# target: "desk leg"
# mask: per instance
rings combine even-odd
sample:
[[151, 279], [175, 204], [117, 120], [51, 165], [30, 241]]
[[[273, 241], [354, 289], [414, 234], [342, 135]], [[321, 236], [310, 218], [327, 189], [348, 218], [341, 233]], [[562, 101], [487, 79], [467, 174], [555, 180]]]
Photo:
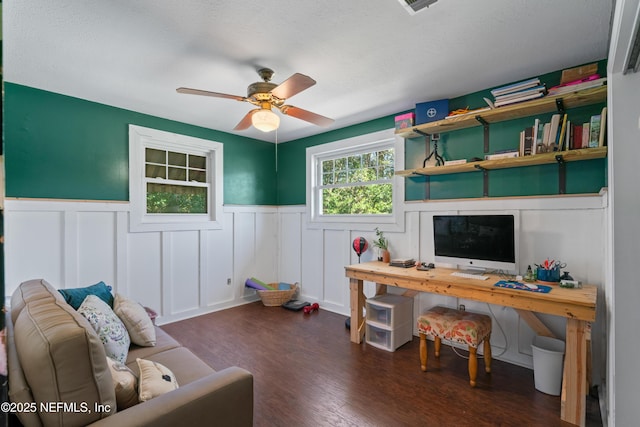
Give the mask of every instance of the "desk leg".
[[363, 290], [363, 281], [358, 279], [350, 278], [350, 301], [351, 323], [350, 331], [351, 333], [351, 342], [360, 344], [365, 334], [365, 325], [363, 315], [363, 311], [365, 303], [365, 298]]
[[563, 383], [563, 391], [561, 401], [561, 420], [580, 426], [585, 426], [587, 385], [586, 378], [586, 364], [587, 356], [586, 335], [587, 322], [574, 319], [567, 319], [566, 332], [566, 350], [564, 366]]

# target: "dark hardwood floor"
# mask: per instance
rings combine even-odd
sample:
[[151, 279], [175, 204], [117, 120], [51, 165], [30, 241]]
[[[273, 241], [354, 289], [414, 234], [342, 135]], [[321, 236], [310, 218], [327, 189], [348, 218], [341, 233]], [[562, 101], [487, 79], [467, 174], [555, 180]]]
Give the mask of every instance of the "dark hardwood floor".
[[[560, 398], [546, 395], [535, 390], [532, 370], [493, 360], [491, 374], [485, 374], [483, 360], [479, 360], [478, 386], [473, 390], [468, 383], [467, 361], [445, 346], [439, 360], [429, 357], [429, 372], [422, 373], [419, 366], [419, 345], [417, 337], [394, 352], [387, 352], [363, 343], [359, 345], [351, 343], [344, 316], [322, 310], [310, 314], [288, 311], [279, 307], [265, 307], [259, 302], [161, 326], [216, 370], [235, 365], [247, 369], [254, 374], [254, 426], [562, 426], [570, 424], [560, 421]], [[602, 426], [597, 399], [587, 398], [587, 426]], [[433, 344], [430, 340], [429, 349], [432, 356]]]

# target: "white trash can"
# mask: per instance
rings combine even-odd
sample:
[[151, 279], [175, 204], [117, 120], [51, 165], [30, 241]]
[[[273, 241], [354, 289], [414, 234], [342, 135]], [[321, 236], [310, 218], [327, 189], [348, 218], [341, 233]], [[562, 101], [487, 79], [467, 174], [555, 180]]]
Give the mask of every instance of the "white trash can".
[[535, 389], [549, 395], [558, 396], [561, 394], [561, 389], [563, 369], [563, 358], [565, 349], [565, 345], [564, 341], [550, 337], [540, 336], [535, 336], [532, 346], [534, 374]]

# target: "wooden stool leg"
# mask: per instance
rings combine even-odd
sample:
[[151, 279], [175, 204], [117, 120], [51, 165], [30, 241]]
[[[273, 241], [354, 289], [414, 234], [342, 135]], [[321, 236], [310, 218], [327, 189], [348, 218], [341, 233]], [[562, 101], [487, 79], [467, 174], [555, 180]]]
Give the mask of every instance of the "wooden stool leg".
[[491, 361], [492, 357], [490, 341], [490, 336], [487, 336], [484, 341], [484, 354], [485, 370], [486, 374], [491, 372]]
[[439, 336], [435, 336], [434, 339], [435, 352], [435, 357], [439, 357], [440, 355], [441, 342], [441, 338]]
[[420, 342], [420, 359], [421, 369], [424, 373], [427, 369], [427, 350], [426, 335], [422, 333], [419, 334]]
[[468, 348], [469, 352], [468, 369], [469, 370], [470, 384], [472, 387], [476, 387], [477, 369], [477, 348], [470, 347]]

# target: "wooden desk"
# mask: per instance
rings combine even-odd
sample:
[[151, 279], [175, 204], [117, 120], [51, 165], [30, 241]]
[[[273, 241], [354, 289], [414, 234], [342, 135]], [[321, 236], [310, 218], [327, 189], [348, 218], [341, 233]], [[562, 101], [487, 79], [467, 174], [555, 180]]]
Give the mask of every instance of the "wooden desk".
[[[493, 285], [502, 278], [493, 274], [486, 280], [468, 279], [450, 275], [455, 270], [439, 268], [428, 271], [420, 271], [414, 268], [391, 267], [381, 262], [368, 262], [345, 266], [346, 276], [350, 278], [351, 342], [360, 343], [364, 336], [364, 324], [363, 311], [365, 304], [365, 297], [363, 291], [363, 281], [370, 281], [378, 284], [490, 303], [514, 308], [529, 325], [538, 333], [546, 334], [547, 330], [533, 312], [543, 313], [566, 317], [566, 344], [561, 403], [561, 419], [574, 424], [585, 426], [585, 418], [587, 386], [586, 374], [587, 350], [587, 340], [589, 332], [589, 322], [595, 321], [596, 309], [597, 287], [593, 285], [585, 285], [580, 289], [568, 289], [555, 287], [547, 294], [497, 287]], [[377, 293], [384, 293], [386, 289], [379, 288]]]

